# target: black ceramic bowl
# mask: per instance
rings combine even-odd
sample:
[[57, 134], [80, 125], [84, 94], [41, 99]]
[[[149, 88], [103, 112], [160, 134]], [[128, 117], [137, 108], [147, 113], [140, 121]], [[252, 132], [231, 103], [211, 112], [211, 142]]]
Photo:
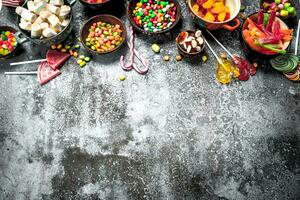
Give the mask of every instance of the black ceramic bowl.
[[[73, 26], [73, 17], [72, 8], [73, 6], [76, 2], [76, 0], [71, 0], [71, 2], [69, 2], [66, 0], [64, 2], [64, 4], [70, 6], [71, 8], [71, 10], [69, 18], [70, 20], [68, 24], [61, 32], [54, 36], [49, 38], [45, 38], [41, 39], [31, 38], [30, 32], [22, 29], [19, 27], [20, 32], [26, 36], [30, 41], [36, 44], [41, 45], [50, 46], [51, 44], [55, 44], [60, 43], [66, 39], [70, 34], [72, 30]], [[26, 8], [27, 10], [27, 0], [23, 5], [22, 7]], [[18, 21], [18, 27], [21, 19], [21, 18], [19, 15], [17, 19]]]
[[[98, 15], [91, 18], [84, 24], [81, 30], [80, 37], [81, 42], [86, 50], [93, 55], [100, 55], [112, 53], [116, 51], [121, 48], [121, 46], [125, 43], [127, 34], [126, 31], [125, 25], [124, 24], [120, 19], [116, 17], [111, 15], [107, 15], [103, 14], [104, 15]], [[99, 22], [100, 21], [112, 24], [119, 24], [122, 30], [122, 34], [123, 40], [120, 45], [110, 51], [104, 52], [98, 52], [94, 50], [93, 50], [86, 45], [85, 42], [86, 39], [89, 34], [89, 30], [91, 26], [95, 23]]]
[[25, 42], [29, 40], [28, 39], [23, 37], [23, 39], [21, 33], [16, 31], [15, 29], [9, 26], [0, 26], [0, 32], [3, 31], [9, 31], [13, 33], [16, 38], [18, 43], [14, 50], [10, 53], [4, 56], [1, 56], [0, 54], [0, 60], [3, 59], [11, 58], [11, 57], [15, 56], [17, 51], [20, 49], [20, 45]]
[[105, 9], [105, 8], [109, 9], [111, 6], [113, 2], [113, 0], [105, 0], [104, 2], [100, 3], [90, 3], [85, 0], [79, 0], [82, 5], [87, 8], [96, 10], [97, 9]]
[[176, 7], [176, 14], [174, 23], [168, 28], [164, 30], [155, 32], [150, 32], [145, 30], [141, 27], [135, 23], [134, 18], [132, 14], [136, 4], [140, 1], [138, 0], [130, 0], [127, 7], [127, 16], [130, 22], [134, 28], [136, 30], [145, 34], [150, 35], [156, 35], [168, 32], [176, 26], [181, 18], [181, 9], [179, 3], [175, 0], [170, 0], [170, 3], [174, 3]]

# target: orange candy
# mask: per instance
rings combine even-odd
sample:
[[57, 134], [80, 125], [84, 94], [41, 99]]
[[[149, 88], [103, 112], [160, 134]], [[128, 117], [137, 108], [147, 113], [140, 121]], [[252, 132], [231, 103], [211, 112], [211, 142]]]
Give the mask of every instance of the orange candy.
[[[205, 3], [201, 4], [197, 0], [192, 7], [193, 11], [198, 14], [198, 16], [202, 17], [204, 20], [214, 22], [222, 22], [230, 18], [230, 11], [229, 7], [225, 5], [225, 0], [206, 0], [202, 1]], [[205, 11], [202, 10], [204, 9]]]
[[205, 9], [208, 9], [212, 7], [214, 3], [214, 0], [208, 0], [201, 6]]
[[215, 19], [214, 15], [213, 15], [209, 12], [207, 12], [203, 18], [208, 21], [215, 21]]

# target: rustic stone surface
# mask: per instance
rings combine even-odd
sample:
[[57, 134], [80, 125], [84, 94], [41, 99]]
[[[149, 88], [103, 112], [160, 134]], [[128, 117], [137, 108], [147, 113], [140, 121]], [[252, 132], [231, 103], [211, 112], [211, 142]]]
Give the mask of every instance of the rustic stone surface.
[[[47, 49], [28, 43], [23, 44], [24, 51], [18, 56], [12, 59], [0, 62], [0, 199], [204, 199], [243, 199], [247, 200], [286, 199], [295, 200], [300, 198], [300, 105], [300, 85], [286, 80], [282, 75], [272, 70], [259, 70], [257, 75], [246, 82], [235, 82], [228, 86], [221, 86], [215, 80], [215, 61], [208, 50], [209, 59], [205, 64], [201, 64], [201, 58], [191, 59], [176, 62], [175, 57], [178, 53], [174, 39], [180, 28], [176, 29], [172, 34], [164, 37], [147, 39], [144, 35], [137, 34], [136, 45], [141, 53], [150, 63], [150, 72], [146, 75], [142, 76], [133, 71], [125, 73], [119, 66], [119, 56], [128, 51], [124, 48], [115, 55], [95, 58], [83, 70], [71, 58], [62, 68], [62, 74], [45, 86], [40, 86], [35, 76], [3, 76], [5, 71], [37, 70], [36, 64], [10, 67], [7, 62], [43, 58]], [[233, 53], [241, 53], [241, 46], [238, 40], [239, 32], [218, 31], [214, 32]], [[82, 10], [82, 5], [78, 2], [75, 6], [75, 20], [74, 29], [77, 36], [84, 20], [94, 13]], [[5, 8], [0, 13], [0, 25], [16, 23], [14, 11]], [[182, 26], [186, 28], [194, 27], [185, 5], [182, 0], [183, 17]], [[154, 54], [151, 49], [152, 40], [160, 40], [161, 54]], [[256, 2], [248, 1], [246, 14], [253, 12], [257, 6]], [[163, 61], [163, 55], [170, 55], [172, 59], [168, 62]], [[117, 78], [124, 73], [126, 80], [122, 82]], [[219, 52], [223, 51], [210, 40], [213, 47]], [[129, 25], [124, 15], [122, 19]]]

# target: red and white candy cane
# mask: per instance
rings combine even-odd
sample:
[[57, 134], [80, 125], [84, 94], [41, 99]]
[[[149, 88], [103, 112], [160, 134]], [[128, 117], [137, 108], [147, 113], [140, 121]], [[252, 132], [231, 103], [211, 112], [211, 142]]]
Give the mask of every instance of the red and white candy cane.
[[[140, 55], [134, 48], [134, 32], [132, 27], [130, 27], [130, 39], [128, 43], [127, 44], [130, 50], [130, 61], [128, 65], [125, 65], [124, 60], [124, 56], [121, 56], [120, 60], [121, 64], [121, 66], [123, 69], [128, 71], [133, 69], [139, 73], [140, 74], [145, 74], [148, 70], [149, 68], [147, 64], [143, 58]], [[134, 55], [139, 59], [144, 67], [144, 69], [139, 68], [134, 62]]]

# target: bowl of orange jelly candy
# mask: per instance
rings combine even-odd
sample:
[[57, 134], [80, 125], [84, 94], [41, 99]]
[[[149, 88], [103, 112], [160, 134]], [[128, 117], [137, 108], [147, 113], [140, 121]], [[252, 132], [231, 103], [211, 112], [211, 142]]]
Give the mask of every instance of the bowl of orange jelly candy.
[[240, 22], [237, 16], [238, 16], [240, 10], [241, 4], [241, 0], [188, 0], [188, 6], [194, 17], [195, 22], [202, 27], [211, 30], [228, 29], [226, 30], [233, 31], [240, 27]]

